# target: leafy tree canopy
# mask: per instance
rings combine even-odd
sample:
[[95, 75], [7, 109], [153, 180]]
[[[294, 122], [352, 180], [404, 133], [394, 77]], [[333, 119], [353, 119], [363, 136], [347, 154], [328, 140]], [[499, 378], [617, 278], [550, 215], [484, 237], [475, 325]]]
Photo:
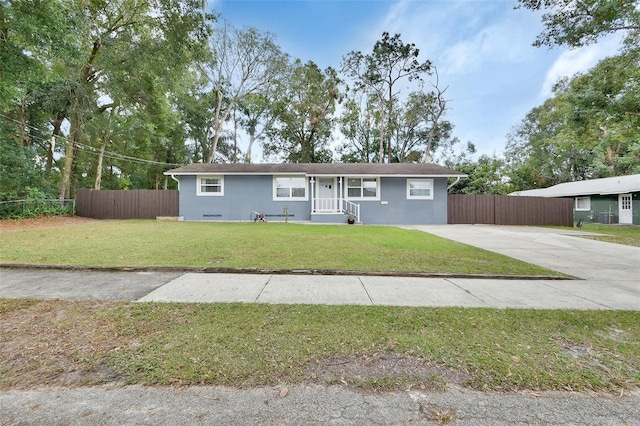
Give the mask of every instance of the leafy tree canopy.
[[603, 36], [616, 32], [623, 33], [625, 37], [625, 43], [629, 46], [637, 45], [640, 40], [640, 8], [637, 0], [519, 0], [518, 8], [524, 8], [537, 11], [542, 10], [546, 11], [542, 18], [545, 29], [538, 37], [534, 44], [536, 46], [547, 46], [562, 45], [572, 47], [579, 47], [594, 43]]

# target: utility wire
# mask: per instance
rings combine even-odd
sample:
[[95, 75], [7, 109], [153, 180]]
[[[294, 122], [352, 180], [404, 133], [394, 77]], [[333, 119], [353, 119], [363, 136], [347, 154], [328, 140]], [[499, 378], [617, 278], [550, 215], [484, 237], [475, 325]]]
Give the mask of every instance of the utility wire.
[[[128, 156], [114, 152], [105, 150], [102, 157], [119, 160], [134, 162], [141, 164], [163, 165], [170, 166], [182, 166], [185, 164], [179, 163], [169, 163], [143, 159], [135, 157]], [[77, 142], [73, 142], [66, 137], [58, 135], [51, 135], [57, 139], [60, 139], [66, 142], [72, 142], [73, 145], [85, 151], [96, 155], [100, 155], [100, 150], [97, 148]], [[22, 123], [17, 120], [0, 113], [0, 116], [8, 120], [24, 126], [34, 131], [40, 131], [40, 130], [30, 125]], [[50, 139], [46, 139], [33, 135], [29, 135], [29, 137], [43, 142], [48, 143]]]

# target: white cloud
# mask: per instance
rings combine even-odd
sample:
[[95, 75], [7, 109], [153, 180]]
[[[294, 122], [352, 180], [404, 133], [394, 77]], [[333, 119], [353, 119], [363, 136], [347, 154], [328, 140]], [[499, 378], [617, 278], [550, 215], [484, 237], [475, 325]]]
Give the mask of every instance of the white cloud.
[[546, 77], [541, 89], [541, 96], [546, 99], [553, 96], [553, 87], [562, 77], [571, 77], [578, 73], [582, 73], [587, 71], [594, 66], [601, 60], [619, 51], [619, 37], [610, 37], [602, 40], [597, 44], [587, 46], [577, 49], [573, 49], [564, 51], [553, 64], [547, 72]]
[[536, 15], [512, 9], [512, 4], [503, 2], [483, 2], [463, 1], [429, 2], [402, 0], [395, 3], [389, 8], [385, 17], [374, 27], [368, 31], [368, 50], [379, 37], [382, 31], [401, 34], [403, 42], [413, 42], [420, 49], [423, 59], [432, 59], [444, 76], [463, 75], [480, 71], [488, 64], [522, 62], [531, 58], [535, 54], [531, 44], [539, 30], [539, 20]]

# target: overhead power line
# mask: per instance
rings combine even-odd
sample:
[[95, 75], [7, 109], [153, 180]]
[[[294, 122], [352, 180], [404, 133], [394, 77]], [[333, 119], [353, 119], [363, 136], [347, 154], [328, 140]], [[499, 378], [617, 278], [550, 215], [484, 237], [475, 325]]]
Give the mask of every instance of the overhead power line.
[[[143, 159], [125, 155], [110, 151], [104, 150], [103, 157], [117, 160], [135, 162], [141, 164], [147, 164], [169, 166], [183, 166], [183, 163], [169, 163]], [[66, 142], [71, 142], [78, 148], [95, 155], [100, 155], [100, 149], [78, 142], [74, 142], [63, 136], [57, 135], [53, 135], [56, 139], [60, 139]], [[21, 122], [3, 114], [0, 114], [0, 116], [8, 120], [26, 127], [34, 131], [37, 131], [41, 130], [30, 125], [22, 123]], [[29, 137], [46, 143], [50, 143], [50, 140], [33, 135], [29, 135]]]

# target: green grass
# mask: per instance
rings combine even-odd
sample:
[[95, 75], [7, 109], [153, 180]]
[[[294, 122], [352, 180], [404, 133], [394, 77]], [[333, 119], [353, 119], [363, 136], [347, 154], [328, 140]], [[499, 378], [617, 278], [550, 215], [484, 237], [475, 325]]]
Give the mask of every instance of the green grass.
[[614, 225], [609, 225], [586, 223], [583, 226], [582, 230], [589, 232], [604, 234], [601, 236], [585, 236], [584, 238], [594, 239], [614, 243], [640, 247], [640, 226]]
[[543, 268], [480, 249], [447, 240], [422, 232], [382, 226], [307, 225], [276, 223], [217, 223], [171, 222], [147, 220], [105, 221], [55, 228], [44, 228], [5, 232], [0, 236], [3, 248], [0, 254], [0, 263], [116, 267], [197, 267], [348, 270], [523, 275], [562, 275]]
[[[60, 378], [60, 366], [89, 378], [98, 368], [109, 372], [98, 383], [115, 379], [147, 385], [224, 385], [241, 387], [287, 383], [344, 383], [365, 388], [404, 389], [411, 385], [432, 388], [452, 382], [474, 389], [509, 390], [529, 389], [618, 390], [640, 387], [640, 313], [620, 311], [569, 311], [297, 305], [110, 303], [55, 301], [22, 301], [0, 300], [0, 321], [12, 324], [0, 338], [6, 350], [0, 351], [0, 365], [6, 365], [0, 377], [0, 387], [54, 383]], [[402, 359], [412, 359], [422, 366], [421, 372], [388, 370], [387, 375], [377, 366], [355, 370], [346, 367], [362, 357], [373, 358], [377, 353], [395, 359], [400, 366]], [[319, 373], [332, 368], [344, 368], [331, 374]], [[24, 348], [15, 343], [25, 339]], [[35, 348], [38, 356], [28, 355]]]

